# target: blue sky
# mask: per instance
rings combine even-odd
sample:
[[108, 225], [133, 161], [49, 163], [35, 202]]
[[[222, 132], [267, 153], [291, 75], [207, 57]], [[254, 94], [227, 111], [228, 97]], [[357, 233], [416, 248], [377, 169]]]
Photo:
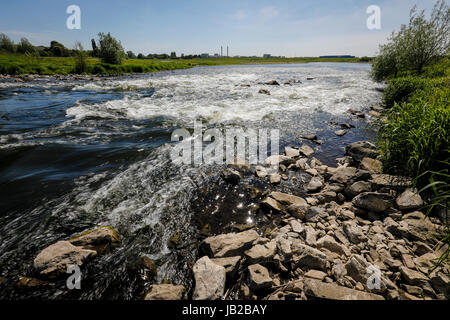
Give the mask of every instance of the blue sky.
[[[230, 45], [230, 55], [261, 55], [265, 53], [288, 56], [312, 56], [338, 54], [351, 54], [359, 56], [375, 54], [380, 43], [384, 42], [388, 35], [403, 23], [407, 23], [410, 8], [415, 4], [429, 12], [436, 0], [282, 0], [276, 1], [254, 0], [229, 0], [225, 1], [209, 0], [174, 0], [170, 1], [134, 0], [18, 0], [14, 1], [3, 1], [0, 12], [0, 31], [17, 41], [22, 37], [28, 38], [35, 45], [48, 45], [51, 40], [57, 40], [72, 48], [76, 40], [80, 40], [86, 47], [90, 49], [90, 39], [96, 37], [98, 32], [109, 32], [121, 41], [126, 50], [131, 50], [137, 53], [168, 53], [173, 52], [189, 54], [206, 52], [211, 54], [220, 52], [220, 47]], [[66, 26], [67, 17], [66, 8], [73, 3], [81, 8], [81, 30], [69, 30]], [[369, 5], [378, 5], [381, 9], [381, 30], [368, 30], [366, 26], [367, 15], [366, 10]]]

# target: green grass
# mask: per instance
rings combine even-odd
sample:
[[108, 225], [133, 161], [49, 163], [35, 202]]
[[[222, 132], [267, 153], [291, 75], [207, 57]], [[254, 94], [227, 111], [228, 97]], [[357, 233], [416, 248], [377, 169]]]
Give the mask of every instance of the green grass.
[[[87, 65], [86, 74], [103, 74], [108, 75], [134, 73], [147, 73], [179, 69], [185, 69], [200, 66], [239, 65], [266, 64], [287, 64], [298, 63], [321, 62], [360, 62], [359, 58], [307, 58], [216, 58], [194, 59], [187, 60], [181, 59], [169, 59], [165, 60], [151, 59], [128, 59], [121, 65], [113, 65], [101, 63], [100, 59], [94, 58], [87, 58]], [[18, 75], [23, 74], [64, 75], [75, 73], [76, 67], [76, 59], [73, 57], [33, 57], [20, 54], [12, 54], [0, 53], [0, 74]]]

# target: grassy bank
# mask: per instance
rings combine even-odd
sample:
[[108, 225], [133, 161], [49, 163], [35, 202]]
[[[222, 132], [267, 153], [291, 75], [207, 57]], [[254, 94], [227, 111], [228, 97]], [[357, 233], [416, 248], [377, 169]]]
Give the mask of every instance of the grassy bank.
[[[115, 74], [138, 73], [147, 73], [179, 69], [185, 69], [200, 66], [239, 65], [264, 64], [284, 64], [318, 62], [361, 62], [358, 58], [307, 58], [216, 58], [194, 59], [185, 60], [181, 59], [169, 59], [165, 60], [153, 59], [127, 59], [122, 65], [117, 65], [101, 63], [100, 59], [96, 58], [87, 58], [87, 68], [86, 74], [109, 75]], [[23, 74], [64, 75], [75, 73], [76, 67], [76, 58], [72, 57], [36, 57], [28, 55], [18, 54], [8, 54], [4, 53], [0, 55], [0, 74], [18, 75]]]

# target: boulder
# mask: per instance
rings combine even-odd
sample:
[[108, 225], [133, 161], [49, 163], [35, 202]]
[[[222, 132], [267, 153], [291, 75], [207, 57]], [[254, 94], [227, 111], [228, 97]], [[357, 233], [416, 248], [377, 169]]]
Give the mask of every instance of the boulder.
[[81, 234], [67, 241], [74, 245], [81, 247], [85, 249], [95, 250], [99, 254], [101, 254], [112, 249], [112, 248], [120, 245], [120, 240], [118, 234], [113, 227], [108, 226], [104, 226]]
[[305, 294], [312, 297], [321, 299], [336, 300], [385, 300], [382, 296], [375, 294], [356, 290], [337, 285], [338, 284], [321, 282], [320, 280], [310, 279], [305, 279], [304, 286]]
[[193, 296], [193, 300], [214, 300], [219, 299], [223, 296], [225, 287], [226, 275], [225, 268], [214, 263], [206, 256], [204, 256], [195, 263], [193, 270], [195, 281], [195, 288]]
[[404, 279], [408, 284], [413, 285], [420, 286], [420, 287], [428, 285], [428, 283], [429, 279], [423, 274], [417, 271], [408, 268], [404, 266], [401, 266], [400, 269], [401, 274]]
[[354, 206], [365, 210], [380, 213], [385, 211], [393, 206], [393, 198], [390, 194], [382, 193], [368, 192], [360, 194], [353, 199], [352, 202]]
[[397, 207], [401, 210], [410, 210], [417, 209], [423, 206], [423, 201], [420, 195], [416, 192], [410, 189], [406, 189], [396, 200]]
[[340, 167], [335, 170], [334, 174], [330, 177], [330, 182], [334, 182], [342, 184], [346, 184], [356, 182], [354, 181], [364, 180], [370, 178], [370, 174], [366, 171], [362, 170], [358, 170], [357, 168], [351, 167]]
[[201, 248], [208, 256], [217, 258], [224, 257], [241, 256], [245, 250], [249, 249], [254, 241], [259, 237], [258, 233], [254, 230], [249, 230], [238, 233], [231, 233], [219, 235], [207, 238], [201, 245]]
[[260, 204], [263, 209], [270, 211], [280, 212], [283, 211], [283, 207], [279, 202], [274, 199], [270, 197], [269, 197], [265, 199], [260, 203]]
[[146, 295], [144, 299], [145, 300], [181, 300], [185, 291], [185, 287], [181, 285], [165, 284], [160, 284], [158, 285], [152, 285], [150, 290]]
[[382, 189], [386, 189], [403, 190], [408, 187], [412, 185], [412, 182], [410, 178], [400, 176], [396, 176], [385, 174], [372, 174], [372, 178], [373, 179], [369, 180], [376, 189], [377, 190]]
[[285, 205], [291, 205], [296, 204], [307, 205], [306, 201], [302, 198], [297, 196], [292, 195], [279, 192], [272, 192], [268, 195], [272, 198]]
[[349, 198], [353, 198], [361, 193], [368, 192], [372, 191], [371, 190], [371, 185], [369, 182], [365, 181], [358, 181], [350, 185], [348, 185], [345, 189], [345, 193]]
[[73, 245], [67, 241], [60, 241], [51, 245], [40, 252], [34, 260], [34, 268], [38, 271], [40, 275], [54, 278], [66, 274], [67, 270], [70, 266], [82, 266], [87, 260], [96, 256], [97, 252], [93, 250], [85, 249]]
[[355, 161], [360, 162], [361, 162], [364, 157], [375, 158], [378, 156], [378, 151], [375, 145], [367, 141], [359, 141], [361, 142], [356, 142], [351, 144], [346, 147], [346, 154], [352, 157]]
[[262, 289], [266, 289], [271, 287], [273, 283], [273, 281], [267, 269], [259, 264], [256, 264], [248, 266], [249, 276], [250, 287], [253, 291], [257, 291]]
[[337, 136], [343, 136], [348, 132], [345, 130], [338, 130], [334, 132]]

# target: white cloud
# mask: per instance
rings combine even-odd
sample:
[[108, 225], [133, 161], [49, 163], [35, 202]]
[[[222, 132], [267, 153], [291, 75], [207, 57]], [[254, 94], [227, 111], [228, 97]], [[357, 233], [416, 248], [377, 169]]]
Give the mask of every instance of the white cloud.
[[261, 9], [258, 14], [258, 17], [264, 20], [269, 20], [279, 16], [280, 13], [278, 9], [272, 6], [268, 6]]
[[245, 11], [241, 10], [238, 10], [238, 11], [231, 15], [231, 17], [233, 20], [237, 20], [239, 21], [243, 20], [248, 17], [248, 15]]

